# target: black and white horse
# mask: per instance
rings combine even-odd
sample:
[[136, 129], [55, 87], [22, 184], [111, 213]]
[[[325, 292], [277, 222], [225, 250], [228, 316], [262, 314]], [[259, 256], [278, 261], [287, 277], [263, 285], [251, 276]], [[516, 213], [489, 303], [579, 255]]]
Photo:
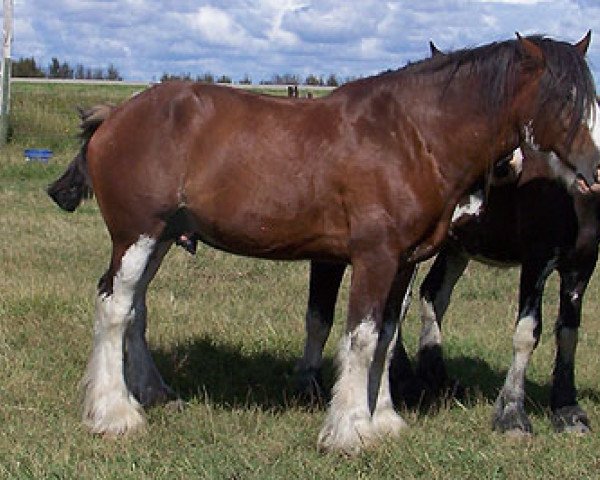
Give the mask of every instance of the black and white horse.
[[572, 173], [552, 171], [552, 165], [559, 165], [540, 158], [540, 152], [531, 151], [519, 182], [490, 188], [485, 207], [482, 211], [464, 218], [453, 227], [449, 240], [436, 258], [420, 288], [422, 326], [418, 352], [417, 374], [433, 392], [438, 392], [448, 384], [441, 349], [441, 324], [453, 289], [471, 259], [497, 266], [521, 266], [517, 323], [513, 338], [513, 360], [495, 405], [493, 428], [502, 432], [529, 433], [533, 430], [524, 409], [525, 391], [525, 373], [532, 354], [539, 341], [542, 328], [542, 297], [546, 280], [555, 269], [560, 277], [560, 304], [555, 326], [556, 348], [550, 399], [553, 426], [559, 431], [585, 432], [589, 430], [589, 419], [577, 402], [574, 374], [575, 356], [583, 297], [597, 260], [600, 235], [598, 199], [569, 193], [563, 183], [552, 177], [569, 178]]
[[[526, 367], [539, 340], [542, 325], [541, 304], [545, 281], [554, 269], [560, 274], [560, 308], [555, 328], [557, 348], [551, 393], [552, 422], [558, 431], [588, 432], [589, 419], [577, 402], [574, 375], [575, 352], [583, 296], [596, 264], [600, 236], [599, 205], [595, 195], [582, 195], [572, 188], [574, 173], [562, 167], [555, 155], [538, 152], [533, 143], [516, 150], [510, 162], [499, 163], [507, 169], [481, 190], [474, 190], [456, 209], [448, 241], [437, 256], [421, 287], [422, 326], [417, 365], [417, 379], [413, 375], [401, 338], [397, 342], [390, 378], [395, 399], [405, 393], [405, 384], [417, 380], [419, 385], [425, 384], [430, 393], [438, 394], [449, 386], [441, 348], [441, 322], [454, 286], [472, 258], [499, 266], [521, 266], [519, 309], [516, 328], [513, 338], [513, 361], [496, 403], [493, 426], [497, 431], [528, 434], [533, 430], [524, 409]], [[312, 262], [311, 266], [309, 299], [306, 317], [306, 342], [303, 356], [298, 365], [298, 383], [301, 391], [312, 396], [325, 397], [320, 374], [321, 354], [332, 324], [336, 297], [344, 271], [344, 266]], [[396, 301], [401, 321], [410, 302], [408, 291], [405, 297]], [[522, 161], [523, 150], [527, 156], [527, 162]]]

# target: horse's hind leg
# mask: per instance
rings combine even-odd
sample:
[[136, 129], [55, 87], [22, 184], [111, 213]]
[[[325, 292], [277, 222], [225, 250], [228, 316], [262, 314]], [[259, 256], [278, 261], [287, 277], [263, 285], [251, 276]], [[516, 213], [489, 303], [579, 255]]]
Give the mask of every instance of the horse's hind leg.
[[113, 242], [113, 254], [110, 266], [100, 283], [96, 307], [93, 348], [82, 383], [84, 390], [83, 421], [94, 433], [112, 435], [124, 434], [143, 426], [145, 422], [141, 406], [127, 388], [123, 372], [123, 361], [124, 339], [127, 326], [135, 318], [135, 306], [151, 254], [155, 252], [156, 242], [152, 237], [141, 236], [134, 242]]
[[581, 319], [581, 311], [583, 296], [596, 263], [597, 251], [594, 247], [593, 258], [588, 259], [578, 268], [560, 269], [560, 299], [559, 314], [556, 322], [555, 333], [557, 348], [553, 373], [550, 404], [552, 412], [552, 423], [557, 431], [562, 432], [586, 433], [590, 431], [589, 420], [586, 413], [579, 405], [576, 398], [577, 394], [575, 385], [574, 372], [575, 355], [577, 343], [578, 331]]
[[147, 319], [146, 296], [147, 288], [157, 271], [172, 242], [166, 241], [158, 244], [148, 263], [146, 270], [140, 282], [134, 302], [134, 317], [132, 322], [128, 324], [125, 336], [125, 356], [124, 369], [126, 384], [129, 390], [144, 407], [164, 404], [176, 399], [175, 393], [163, 380], [153, 360], [145, 338]]
[[467, 256], [456, 248], [449, 245], [441, 250], [420, 287], [421, 309], [421, 329], [417, 359], [417, 376], [424, 384], [428, 394], [434, 398], [439, 397], [450, 384], [442, 353], [442, 343], [441, 328], [443, 317], [449, 304], [454, 287], [463, 273], [469, 261]]
[[296, 367], [296, 388], [301, 397], [312, 403], [325, 401], [327, 396], [322, 383], [321, 368], [323, 350], [333, 323], [336, 299], [345, 268], [345, 264], [334, 264], [312, 261], [310, 265], [310, 280], [308, 304], [305, 321], [306, 335], [303, 356], [299, 361]]

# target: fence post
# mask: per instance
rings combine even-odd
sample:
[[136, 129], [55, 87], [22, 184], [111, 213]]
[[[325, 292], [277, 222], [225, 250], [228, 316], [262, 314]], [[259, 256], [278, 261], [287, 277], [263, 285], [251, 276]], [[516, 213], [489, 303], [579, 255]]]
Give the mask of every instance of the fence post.
[[0, 88], [0, 146], [5, 145], [8, 139], [9, 123], [10, 95], [11, 59], [11, 47], [13, 36], [13, 0], [4, 0], [3, 5], [4, 20], [3, 23], [3, 44], [2, 67], [2, 80]]

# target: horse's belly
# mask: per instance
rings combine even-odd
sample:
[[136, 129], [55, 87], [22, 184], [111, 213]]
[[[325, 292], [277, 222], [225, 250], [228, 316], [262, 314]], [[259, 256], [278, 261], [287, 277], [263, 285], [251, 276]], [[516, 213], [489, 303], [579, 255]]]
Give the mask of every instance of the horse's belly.
[[241, 255], [265, 258], [289, 260], [319, 258], [335, 260], [344, 260], [348, 258], [347, 234], [344, 227], [331, 219], [327, 212], [313, 213], [309, 212], [293, 215], [289, 212], [279, 215], [265, 215], [253, 210], [243, 208], [233, 213], [214, 214], [194, 213], [191, 226], [194, 233], [205, 243], [221, 250]]

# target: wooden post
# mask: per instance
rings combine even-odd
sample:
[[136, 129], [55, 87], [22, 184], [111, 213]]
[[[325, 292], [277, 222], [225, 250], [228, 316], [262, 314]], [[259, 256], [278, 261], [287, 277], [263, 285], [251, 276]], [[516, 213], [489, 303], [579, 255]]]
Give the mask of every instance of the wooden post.
[[13, 36], [13, 0], [4, 0], [3, 5], [4, 20], [3, 23], [3, 44], [2, 67], [2, 79], [0, 87], [0, 145], [5, 145], [8, 139], [9, 121], [10, 93], [11, 61], [11, 48]]

